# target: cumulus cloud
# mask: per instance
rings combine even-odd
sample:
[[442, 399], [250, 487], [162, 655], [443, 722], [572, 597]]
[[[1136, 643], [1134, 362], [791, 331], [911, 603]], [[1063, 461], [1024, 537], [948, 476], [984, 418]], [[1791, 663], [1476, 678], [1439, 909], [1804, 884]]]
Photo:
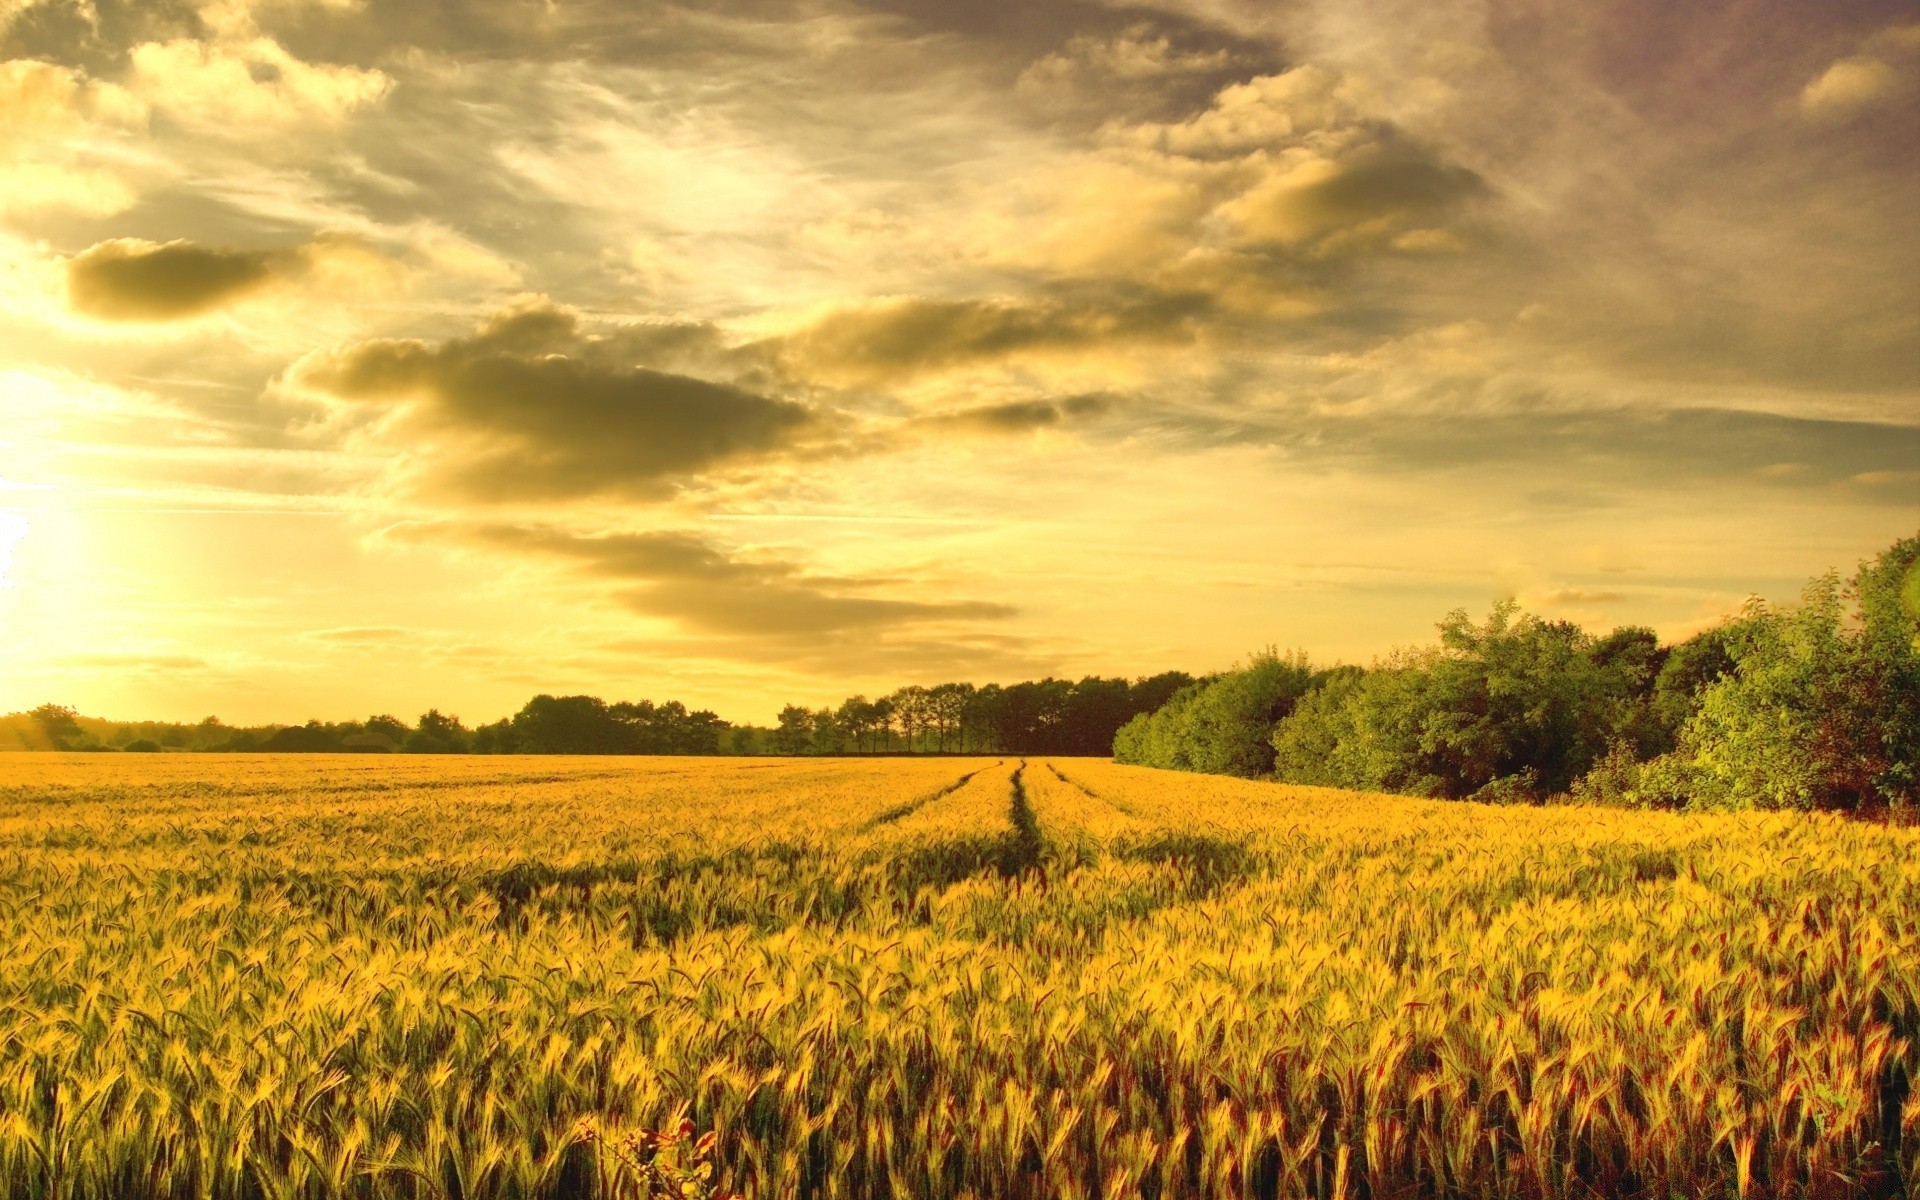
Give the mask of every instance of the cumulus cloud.
[[1002, 619], [1015, 613], [1009, 606], [976, 601], [933, 601], [869, 595], [882, 581], [812, 576], [794, 563], [777, 559], [748, 559], [732, 556], [697, 534], [683, 531], [582, 535], [548, 527], [493, 524], [465, 531], [469, 538], [501, 549], [558, 559], [586, 575], [616, 585], [619, 602], [641, 614], [668, 619], [694, 632], [739, 637], [787, 637]]
[[738, 386], [643, 365], [651, 360], [697, 358], [712, 347], [713, 332], [703, 325], [634, 327], [599, 336], [583, 330], [577, 313], [534, 297], [483, 323], [472, 336], [435, 343], [412, 339], [378, 339], [307, 359], [294, 371], [297, 383], [354, 405], [378, 406], [392, 418], [386, 431], [428, 462], [433, 485], [479, 500], [564, 499], [613, 494], [658, 497], [689, 476], [772, 457], [823, 431], [827, 420], [805, 405]]
[[1307, 64], [1284, 72], [1260, 76], [1222, 88], [1205, 110], [1179, 121], [1112, 126], [1103, 132], [1110, 142], [1135, 145], [1191, 157], [1229, 157], [1291, 143], [1315, 133], [1362, 121], [1368, 89], [1338, 72], [1316, 64]]
[[1281, 321], [1323, 313], [1354, 302], [1342, 284], [1366, 261], [1456, 256], [1480, 243], [1479, 226], [1499, 196], [1491, 182], [1438, 145], [1382, 115], [1382, 103], [1368, 83], [1345, 71], [1309, 64], [1220, 86], [1199, 109], [1171, 121], [1108, 121], [1085, 152], [1054, 161], [1007, 188], [974, 219], [971, 230], [977, 256], [1007, 270], [1085, 281], [1118, 281], [1193, 301], [1199, 327], [1217, 329], [1242, 317]]

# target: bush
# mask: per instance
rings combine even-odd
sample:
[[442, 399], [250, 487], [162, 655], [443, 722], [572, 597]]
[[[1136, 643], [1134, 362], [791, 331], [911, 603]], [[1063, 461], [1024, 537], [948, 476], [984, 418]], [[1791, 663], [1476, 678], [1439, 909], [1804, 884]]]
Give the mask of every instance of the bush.
[[1633, 743], [1625, 739], [1618, 739], [1584, 776], [1574, 782], [1568, 796], [1573, 802], [1621, 807], [1639, 807], [1644, 805], [1640, 790], [1645, 769], [1637, 754]]
[[150, 739], [141, 738], [130, 742], [123, 748], [125, 752], [142, 753], [156, 753], [161, 752], [162, 748], [158, 743]]
[[1538, 773], [1530, 767], [1520, 772], [1496, 778], [1475, 791], [1468, 799], [1476, 802], [1494, 804], [1533, 804], [1541, 799]]

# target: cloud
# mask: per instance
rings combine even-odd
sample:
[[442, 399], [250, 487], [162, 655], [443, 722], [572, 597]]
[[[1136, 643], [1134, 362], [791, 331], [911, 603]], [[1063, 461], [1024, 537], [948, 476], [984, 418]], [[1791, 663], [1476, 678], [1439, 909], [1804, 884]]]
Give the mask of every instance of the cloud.
[[1202, 158], [1231, 157], [1295, 142], [1315, 133], [1357, 123], [1365, 117], [1366, 89], [1340, 73], [1314, 63], [1279, 73], [1260, 76], [1222, 88], [1204, 111], [1180, 121], [1109, 127], [1104, 133], [1109, 141], [1146, 147], [1171, 154]]
[[66, 262], [67, 301], [76, 312], [104, 321], [149, 323], [177, 321], [225, 309], [276, 286], [294, 286], [318, 293], [335, 293], [392, 277], [398, 268], [377, 253], [351, 239], [323, 238], [302, 246], [278, 250], [237, 250], [202, 246], [181, 239], [162, 244], [126, 238], [98, 243]]
[[1073, 420], [1097, 416], [1110, 410], [1114, 404], [1110, 397], [1090, 394], [1058, 400], [1022, 400], [952, 410], [934, 414], [917, 422], [921, 427], [955, 429], [992, 434], [1017, 434], [1060, 425]]
[[1106, 354], [1129, 344], [1169, 344], [1189, 341], [1195, 336], [1195, 322], [1208, 306], [1205, 297], [1135, 290], [1081, 299], [890, 299], [834, 309], [777, 342], [777, 354], [803, 377], [822, 377], [840, 382], [885, 385], [921, 373], [1007, 360], [1094, 351]]
[[1888, 63], [1874, 57], [1856, 57], [1837, 61], [1803, 89], [1800, 98], [1801, 111], [1812, 117], [1834, 117], [1847, 115], [1870, 106], [1892, 94], [1900, 84], [1900, 76]]
[[381, 70], [301, 61], [269, 37], [234, 43], [181, 39], [143, 44], [132, 49], [129, 88], [169, 117], [206, 135], [245, 135], [278, 130], [302, 122], [336, 125], [356, 110], [380, 102], [393, 83]]
[[0, 63], [0, 166], [5, 185], [0, 185], [0, 215], [64, 211], [105, 218], [133, 206], [137, 193], [113, 151], [115, 138], [142, 126], [147, 118], [143, 104], [121, 87], [88, 81], [83, 74], [63, 65], [31, 59], [16, 59]]
[[274, 276], [274, 257], [271, 253], [213, 250], [182, 241], [159, 244], [134, 239], [120, 239], [97, 244], [68, 262], [68, 282], [72, 307], [87, 315], [115, 321], [169, 321], [214, 310], [265, 286]]
[[966, 228], [973, 257], [1005, 270], [1043, 279], [1053, 288], [1116, 283], [1187, 299], [1202, 330], [1227, 331], [1241, 318], [1283, 322], [1343, 308], [1381, 313], [1409, 307], [1418, 294], [1366, 293], [1353, 280], [1372, 261], [1455, 258], [1481, 243], [1480, 225], [1496, 214], [1499, 191], [1481, 172], [1387, 116], [1374, 87], [1347, 71], [1311, 63], [1219, 87], [1199, 110], [1172, 121], [1109, 120], [1082, 153], [1054, 158], [987, 198]]
[[491, 524], [464, 531], [468, 538], [494, 547], [561, 560], [587, 576], [616, 583], [620, 602], [637, 613], [667, 619], [689, 631], [733, 637], [794, 637], [939, 624], [998, 620], [1015, 614], [1009, 606], [975, 601], [932, 601], [857, 594], [874, 590], [884, 581], [812, 576], [790, 561], [735, 558], [697, 534], [682, 531], [581, 535], [549, 527]]
[[385, 430], [399, 438], [408, 454], [428, 460], [432, 485], [467, 498], [482, 500], [569, 499], [600, 495], [659, 497], [688, 477], [773, 457], [823, 433], [831, 422], [809, 407], [734, 385], [640, 365], [651, 360], [712, 361], [719, 356], [710, 327], [696, 325], [638, 326], [597, 336], [582, 330], [577, 313], [536, 296], [483, 323], [472, 336], [438, 343], [382, 338], [306, 359], [293, 371], [296, 383], [353, 405], [378, 406], [390, 419]]
[[1869, 39], [1862, 48], [1864, 52], [1836, 60], [1803, 88], [1798, 99], [1801, 111], [1808, 118], [1819, 121], [1846, 120], [1868, 110], [1882, 106], [1912, 89], [1916, 62], [1920, 60], [1920, 24], [1890, 26]]
[[1062, 49], [1042, 56], [1022, 72], [1018, 86], [1027, 89], [1046, 89], [1083, 84], [1089, 80], [1100, 83], [1114, 81], [1162, 81], [1171, 76], [1213, 73], [1231, 64], [1233, 56], [1226, 48], [1183, 49], [1166, 33], [1143, 21], [1109, 37], [1081, 33], [1070, 38]]
[[1246, 241], [1310, 249], [1321, 254], [1349, 252], [1363, 246], [1375, 246], [1411, 232], [1431, 230], [1488, 190], [1479, 176], [1466, 168], [1440, 163], [1413, 147], [1385, 140], [1369, 143], [1341, 157], [1311, 155], [1285, 163], [1221, 210]]

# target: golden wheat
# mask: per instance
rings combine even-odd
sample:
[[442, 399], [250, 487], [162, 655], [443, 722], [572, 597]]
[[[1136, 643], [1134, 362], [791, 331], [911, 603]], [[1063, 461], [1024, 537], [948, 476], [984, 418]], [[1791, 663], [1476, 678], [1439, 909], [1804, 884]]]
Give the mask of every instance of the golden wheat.
[[1919, 1195], [1920, 845], [1914, 833], [1815, 816], [1688, 816], [1447, 804], [1173, 774], [1086, 760], [495, 759], [0, 755], [0, 1195], [21, 1197], [594, 1196], [617, 1188], [603, 1149], [624, 1131], [666, 1126], [682, 1107], [717, 1140], [718, 1184], [754, 1197], [1753, 1196]]

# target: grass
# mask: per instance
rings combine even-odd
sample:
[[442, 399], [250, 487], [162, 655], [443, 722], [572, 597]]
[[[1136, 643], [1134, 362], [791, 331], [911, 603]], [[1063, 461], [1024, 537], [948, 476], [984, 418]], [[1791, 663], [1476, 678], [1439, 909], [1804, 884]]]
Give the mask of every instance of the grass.
[[689, 1117], [712, 1157], [712, 1187], [753, 1197], [944, 1197], [1919, 1196], [1920, 834], [1819, 816], [1667, 814], [1449, 804], [1166, 773], [1087, 760], [375, 759], [0, 755], [0, 1197], [597, 1196], [634, 1183], [609, 1150]]

